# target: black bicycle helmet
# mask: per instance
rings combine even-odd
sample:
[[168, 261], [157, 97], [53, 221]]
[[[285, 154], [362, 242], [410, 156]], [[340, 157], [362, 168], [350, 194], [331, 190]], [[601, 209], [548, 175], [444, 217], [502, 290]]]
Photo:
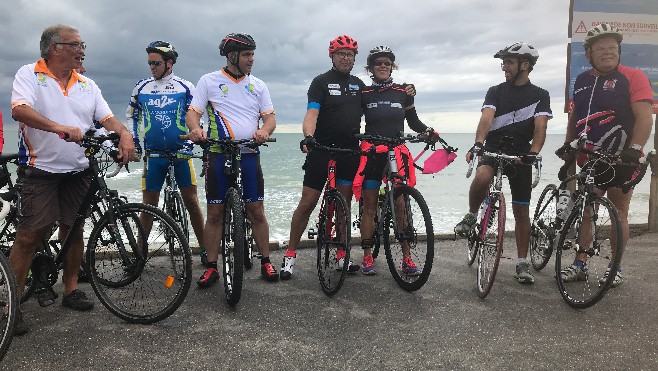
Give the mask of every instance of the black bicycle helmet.
[[175, 65], [178, 55], [175, 49], [170, 43], [163, 41], [154, 41], [147, 46], [146, 51], [148, 53], [157, 53], [161, 54], [164, 60], [171, 60]]
[[250, 35], [241, 33], [231, 33], [226, 36], [219, 44], [220, 56], [227, 56], [231, 52], [235, 51], [250, 50], [256, 50], [256, 44], [254, 40]]
[[378, 57], [385, 57], [390, 58], [391, 62], [395, 62], [395, 56], [391, 49], [386, 46], [381, 45], [375, 47], [370, 50], [367, 59], [367, 65], [372, 67], [374, 60]]

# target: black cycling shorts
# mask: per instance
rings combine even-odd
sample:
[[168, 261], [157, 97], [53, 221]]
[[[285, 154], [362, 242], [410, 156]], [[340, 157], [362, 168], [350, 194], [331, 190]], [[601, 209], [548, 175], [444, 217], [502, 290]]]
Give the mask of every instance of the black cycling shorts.
[[[330, 157], [330, 153], [318, 150], [307, 153], [305, 164], [301, 167], [305, 171], [303, 183], [303, 186], [322, 191], [327, 180], [328, 164]], [[336, 164], [337, 184], [352, 184], [359, 165], [360, 158], [358, 154], [335, 154]]]
[[[532, 189], [532, 165], [506, 162], [503, 169], [503, 175], [507, 176], [512, 196], [512, 203], [526, 205], [530, 204]], [[477, 166], [482, 166], [484, 165], [492, 167], [496, 173], [498, 161], [491, 157], [483, 156]]]

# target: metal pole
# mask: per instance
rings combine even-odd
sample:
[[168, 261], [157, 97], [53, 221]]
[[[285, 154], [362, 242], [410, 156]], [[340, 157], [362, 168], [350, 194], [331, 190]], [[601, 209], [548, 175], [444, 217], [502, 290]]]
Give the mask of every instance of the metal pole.
[[[658, 159], [654, 158], [650, 165], [651, 165], [651, 175], [650, 192], [649, 205], [648, 224], [648, 228], [650, 232], [658, 232]], [[654, 130], [654, 149], [658, 149], [658, 130]], [[654, 129], [658, 129], [658, 115], [656, 115]]]

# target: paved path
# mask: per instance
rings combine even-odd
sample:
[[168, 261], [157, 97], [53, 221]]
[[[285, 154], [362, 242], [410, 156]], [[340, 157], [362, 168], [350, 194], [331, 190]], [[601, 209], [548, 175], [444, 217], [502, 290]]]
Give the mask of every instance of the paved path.
[[[225, 304], [217, 288], [204, 291], [192, 288], [183, 306], [171, 318], [151, 326], [130, 325], [112, 316], [99, 302], [92, 312], [78, 313], [63, 308], [58, 304], [43, 309], [32, 299], [23, 308], [32, 331], [15, 339], [0, 369], [103, 369], [107, 370], [260, 369], [294, 370], [311, 369], [359, 370], [370, 369], [437, 369], [516, 370], [611, 369], [658, 370], [658, 268], [658, 234], [645, 234], [631, 239], [624, 261], [625, 284], [613, 290], [596, 306], [580, 311], [570, 308], [559, 295], [553, 277], [552, 261], [544, 271], [536, 274], [536, 285], [522, 286], [513, 280], [514, 260], [503, 259], [493, 290], [485, 300], [480, 300], [475, 293], [475, 270], [465, 265], [464, 241], [441, 240], [432, 275], [425, 287], [412, 294], [398, 289], [381, 259], [377, 276], [352, 275], [334, 298], [328, 298], [321, 292], [315, 275], [313, 250], [300, 250], [294, 278], [290, 281], [271, 284], [261, 281], [256, 270], [248, 272], [241, 302], [234, 310]], [[280, 263], [281, 251], [275, 251], [272, 260]], [[194, 279], [201, 274], [201, 265], [196, 265]], [[92, 295], [91, 287], [82, 287]], [[512, 256], [510, 248], [504, 255]]]

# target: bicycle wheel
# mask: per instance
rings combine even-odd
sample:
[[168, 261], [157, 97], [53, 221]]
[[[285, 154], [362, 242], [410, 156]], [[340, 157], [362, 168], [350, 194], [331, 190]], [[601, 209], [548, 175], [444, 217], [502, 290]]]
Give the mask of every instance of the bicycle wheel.
[[[148, 324], [157, 322], [173, 314], [183, 302], [191, 284], [192, 262], [189, 246], [176, 222], [161, 210], [149, 205], [128, 203], [114, 207], [115, 221], [111, 221], [109, 212], [104, 214], [91, 233], [88, 243], [87, 258], [91, 273], [91, 284], [101, 303], [112, 313], [130, 323]], [[153, 220], [151, 231], [147, 236], [137, 215], [145, 215]]]
[[[334, 189], [326, 189], [318, 225], [317, 242], [317, 269], [321, 288], [326, 295], [331, 296], [339, 291], [344, 281], [348, 269], [350, 257], [350, 234], [351, 230], [350, 217], [350, 211], [344, 196]], [[340, 264], [341, 257], [343, 261], [342, 267]]]
[[251, 224], [249, 220], [245, 214], [244, 223], [244, 231], [245, 229], [244, 237], [245, 235], [244, 242], [244, 252], [245, 250], [244, 259], [244, 265], [247, 270], [251, 269], [253, 267], [254, 249], [255, 244], [252, 233]]
[[480, 223], [480, 237], [481, 243], [478, 258], [477, 286], [478, 290], [478, 296], [483, 299], [488, 295], [493, 285], [494, 280], [499, 264], [503, 248], [504, 235], [505, 229], [505, 219], [506, 207], [503, 193], [494, 193], [489, 195], [489, 204], [486, 209]]
[[477, 224], [468, 234], [468, 239], [467, 262], [468, 266], [472, 265], [477, 257], [479, 248], [479, 243], [480, 229]]
[[531, 262], [534, 269], [539, 271], [545, 267], [549, 261], [552, 254], [557, 231], [555, 226], [557, 209], [557, 186], [553, 184], [549, 184], [544, 189], [538, 200], [531, 226], [530, 252]]
[[[6, 217], [0, 221], [0, 249], [3, 255], [7, 258], [9, 258], [16, 234], [16, 221], [17, 211], [16, 207], [12, 205], [10, 211]], [[25, 302], [34, 294], [34, 288], [32, 285], [32, 275], [31, 270], [29, 270], [25, 284], [23, 294], [20, 299], [21, 303]]]
[[167, 212], [176, 222], [180, 227], [184, 238], [189, 241], [189, 228], [187, 211], [184, 205], [181, 194], [177, 191], [169, 191], [168, 203], [166, 203]]
[[244, 268], [245, 235], [244, 222], [245, 217], [244, 212], [244, 205], [240, 194], [236, 188], [229, 188], [227, 192], [224, 213], [224, 225], [221, 246], [223, 270], [225, 299], [229, 305], [235, 305], [240, 301], [242, 289]]
[[418, 190], [410, 186], [402, 185], [395, 188], [394, 195], [395, 205], [394, 209], [396, 225], [391, 224], [392, 213], [387, 213], [388, 222], [384, 223], [390, 228], [385, 228], [383, 236], [384, 248], [389, 269], [397, 284], [406, 291], [415, 291], [421, 288], [427, 281], [432, 269], [434, 254], [434, 237], [433, 226], [428, 206]]
[[[573, 208], [562, 229], [556, 250], [556, 274], [558, 288], [564, 300], [572, 307], [581, 309], [589, 307], [597, 303], [603, 297], [613, 281], [620, 264], [623, 252], [616, 248], [622, 246], [623, 240], [621, 224], [616, 207], [606, 198], [602, 197], [590, 196], [584, 206], [578, 205]], [[566, 282], [560, 272], [576, 259], [578, 253], [580, 258], [583, 254], [587, 254], [587, 269], [585, 274], [573, 282]], [[605, 275], [608, 268], [612, 274]]]
[[14, 324], [16, 317], [16, 312], [19, 305], [18, 292], [16, 284], [15, 277], [7, 259], [4, 254], [0, 254], [0, 309], [1, 313], [0, 322], [0, 361], [3, 359], [13, 339]]

